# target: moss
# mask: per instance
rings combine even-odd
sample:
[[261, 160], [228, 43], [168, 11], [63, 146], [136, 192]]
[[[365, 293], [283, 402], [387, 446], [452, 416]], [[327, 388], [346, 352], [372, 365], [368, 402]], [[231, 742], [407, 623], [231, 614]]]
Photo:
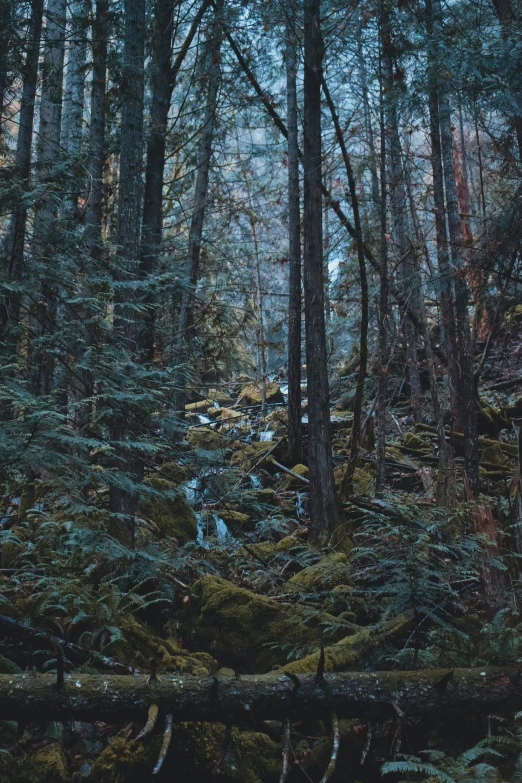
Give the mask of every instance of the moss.
[[206, 650], [223, 665], [230, 666], [239, 671], [252, 672], [269, 671], [274, 665], [283, 664], [287, 657], [288, 648], [318, 644], [322, 637], [322, 626], [334, 622], [333, 616], [323, 612], [315, 612], [302, 607], [279, 602], [266, 596], [253, 593], [237, 586], [216, 575], [202, 577], [194, 587], [194, 608], [198, 615], [192, 621], [193, 634], [192, 643], [196, 648]]
[[219, 414], [219, 418], [223, 421], [241, 419], [243, 414], [239, 411], [234, 409], [228, 408], [216, 409], [221, 412]]
[[[354, 494], [365, 495], [371, 495], [371, 491], [374, 484], [374, 476], [370, 466], [361, 467], [357, 466], [354, 471], [352, 489]], [[342, 467], [335, 469], [334, 474], [335, 481], [338, 488], [342, 487], [343, 480], [348, 467], [348, 463]]]
[[405, 435], [404, 441], [404, 445], [408, 448], [418, 450], [423, 450], [430, 449], [431, 445], [424, 439], [417, 434], [410, 432]]
[[289, 592], [299, 592], [308, 593], [320, 591], [330, 590], [337, 585], [346, 584], [351, 579], [351, 569], [348, 563], [346, 555], [342, 553], [337, 553], [325, 557], [317, 563], [304, 569], [293, 576], [286, 584], [285, 589]]
[[297, 546], [301, 543], [297, 537], [293, 535], [289, 535], [281, 539], [277, 544], [275, 548], [277, 552], [285, 552], [289, 551], [292, 547]]
[[[303, 483], [298, 479], [290, 474], [286, 474], [284, 484], [284, 488], [297, 487], [302, 487]], [[308, 467], [302, 464], [296, 464], [292, 469], [292, 471], [300, 476], [308, 477], [309, 471]]]
[[[240, 401], [247, 405], [260, 405], [262, 401], [262, 391], [260, 386], [256, 384], [250, 384], [243, 387], [240, 394]], [[274, 383], [266, 383], [266, 403], [284, 403], [284, 397], [278, 384]]]
[[213, 399], [205, 399], [200, 401], [199, 401], [185, 405], [185, 411], [195, 413], [200, 412], [204, 413], [209, 407], [213, 406]]
[[[177, 771], [176, 780], [181, 769], [183, 777], [179, 779], [192, 778], [195, 772], [199, 779], [212, 779], [215, 774], [215, 767], [225, 745], [225, 725], [217, 723], [180, 723], [173, 727], [171, 750], [168, 758], [169, 766]], [[271, 780], [276, 780], [280, 772], [280, 746], [263, 733], [252, 731], [242, 731], [234, 726], [230, 743], [219, 770], [219, 780], [223, 777], [227, 780], [239, 783], [264, 783]]]
[[274, 556], [276, 552], [276, 544], [271, 541], [261, 541], [263, 542], [252, 543], [245, 547], [241, 547], [238, 553], [242, 556], [257, 559], [258, 557], [261, 561], [266, 562]]
[[164, 639], [157, 635], [144, 623], [131, 616], [125, 621], [124, 628], [125, 636], [128, 640], [133, 652], [139, 651], [145, 659], [154, 658], [160, 671], [169, 671], [196, 674], [203, 668], [208, 672], [214, 672], [217, 668], [216, 663], [210, 655], [204, 652], [192, 652], [182, 649], [175, 638], [171, 637]]
[[[197, 521], [193, 509], [183, 495], [178, 494], [174, 497], [160, 496], [151, 496], [141, 504], [141, 512], [143, 516], [151, 520], [157, 529], [159, 537], [176, 537], [181, 544], [198, 538]], [[157, 490], [165, 493], [175, 491], [175, 484], [165, 479], [154, 478], [147, 482]]]
[[220, 511], [219, 515], [231, 528], [235, 529], [240, 528], [250, 522], [250, 517], [248, 514], [234, 510], [226, 509]]
[[497, 466], [503, 466], [507, 464], [507, 458], [500, 444], [501, 443], [496, 443], [480, 450], [480, 461]]
[[275, 445], [273, 441], [268, 441], [264, 442], [255, 442], [239, 449], [233, 454], [230, 462], [231, 466], [239, 466], [243, 471], [248, 471], [257, 460], [266, 452], [267, 452]]
[[189, 473], [185, 465], [173, 461], [169, 461], [162, 464], [160, 467], [161, 474], [167, 479], [171, 481], [175, 484], [181, 484], [189, 478]]
[[4, 542], [1, 548], [1, 563], [3, 568], [10, 568], [15, 562], [19, 554], [25, 551], [26, 546], [13, 540]]
[[220, 407], [228, 407], [234, 405], [235, 400], [226, 393], [218, 389], [212, 388], [208, 392], [208, 398], [212, 399], [213, 401], [218, 403]]
[[226, 445], [226, 438], [220, 433], [212, 429], [205, 427], [190, 427], [187, 436], [187, 440], [192, 447], [203, 450], [214, 450], [222, 448]]
[[13, 783], [66, 783], [69, 778], [66, 757], [62, 748], [58, 743], [52, 742], [34, 752], [28, 753], [16, 761], [13, 772]]
[[93, 765], [88, 779], [90, 783], [141, 783], [141, 781], [150, 779], [151, 774], [158, 756], [161, 738], [158, 734], [149, 744], [137, 743], [122, 737], [115, 737], [96, 759]]

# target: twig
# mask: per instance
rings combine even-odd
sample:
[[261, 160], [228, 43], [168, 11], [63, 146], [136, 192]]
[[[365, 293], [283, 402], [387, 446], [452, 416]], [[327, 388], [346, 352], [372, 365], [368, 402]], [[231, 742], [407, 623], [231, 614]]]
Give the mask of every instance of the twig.
[[165, 721], [165, 730], [162, 745], [158, 759], [158, 760], [152, 774], [155, 775], [159, 773], [160, 771], [168, 751], [171, 739], [172, 733], [172, 726], [173, 718], [172, 714], [167, 714]]
[[332, 751], [329, 763], [325, 773], [319, 783], [327, 783], [335, 771], [337, 758], [338, 756], [340, 741], [340, 737], [339, 722], [336, 713], [332, 712], [331, 720], [332, 718], [333, 740]]
[[282, 761], [282, 770], [279, 783], [285, 783], [289, 774], [290, 766], [291, 734], [291, 725], [290, 721], [287, 717], [283, 723], [283, 738]]
[[391, 751], [392, 753], [392, 758], [395, 759], [400, 752], [401, 748], [402, 738], [402, 729], [405, 717], [405, 714], [396, 702], [392, 702], [392, 705], [397, 715], [396, 725], [396, 729], [392, 743]]
[[141, 740], [148, 735], [154, 730], [158, 715], [159, 709], [157, 704], [152, 704], [149, 708], [147, 721], [143, 729], [137, 736], [135, 741]]

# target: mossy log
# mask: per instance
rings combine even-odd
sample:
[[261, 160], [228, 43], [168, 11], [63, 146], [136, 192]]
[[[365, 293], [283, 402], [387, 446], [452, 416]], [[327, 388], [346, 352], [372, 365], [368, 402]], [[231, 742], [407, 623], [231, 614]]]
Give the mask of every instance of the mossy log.
[[161, 713], [172, 714], [174, 721], [213, 721], [242, 723], [251, 720], [292, 718], [301, 720], [327, 718], [334, 710], [339, 717], [369, 718], [383, 720], [396, 714], [397, 705], [408, 715], [484, 710], [497, 713], [519, 707], [522, 699], [522, 678], [519, 668], [490, 667], [470, 669], [376, 672], [349, 672], [325, 674], [318, 678], [314, 672], [296, 676], [274, 671], [264, 675], [206, 677], [164, 675], [154, 681], [142, 675], [137, 676], [69, 674], [65, 676], [62, 686], [58, 688], [53, 674], [26, 673], [15, 675], [0, 675], [0, 719], [60, 721], [67, 720], [145, 720], [151, 703], [157, 704]]

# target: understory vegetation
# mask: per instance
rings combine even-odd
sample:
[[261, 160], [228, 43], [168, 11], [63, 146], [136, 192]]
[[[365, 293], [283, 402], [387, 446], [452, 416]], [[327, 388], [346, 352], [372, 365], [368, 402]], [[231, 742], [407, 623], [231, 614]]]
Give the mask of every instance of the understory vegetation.
[[[522, 266], [522, 15], [519, 0], [346, 0], [116, 0], [0, 0], [0, 689], [0, 783], [129, 783], [176, 780], [187, 782], [522, 783], [522, 607]], [[111, 711], [113, 674], [122, 692], [138, 683], [147, 694], [168, 683], [205, 688], [179, 721], [156, 703], [124, 720]], [[220, 686], [257, 681], [282, 697], [273, 718], [244, 704], [244, 718], [194, 721], [194, 714], [213, 716]], [[350, 707], [336, 713], [328, 698], [336, 673], [371, 673]], [[375, 706], [392, 674], [419, 699], [408, 711], [397, 696]], [[304, 682], [325, 696], [323, 713], [291, 708]], [[83, 682], [101, 685], [95, 721]], [[40, 683], [60, 720], [42, 717]]]

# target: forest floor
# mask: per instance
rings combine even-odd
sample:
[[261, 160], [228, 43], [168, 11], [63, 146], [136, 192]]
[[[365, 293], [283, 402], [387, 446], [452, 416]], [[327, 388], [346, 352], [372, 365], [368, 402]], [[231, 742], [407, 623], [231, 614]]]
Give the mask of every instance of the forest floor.
[[[278, 671], [294, 674], [318, 670], [335, 671], [469, 667], [518, 662], [522, 654], [519, 597], [518, 536], [522, 519], [517, 492], [520, 480], [518, 429], [522, 415], [522, 340], [516, 323], [509, 338], [494, 344], [480, 386], [481, 497], [471, 505], [464, 500], [463, 436], [446, 427], [456, 455], [458, 501], [453, 513], [436, 506], [434, 495], [437, 466], [437, 437], [429, 417], [414, 423], [403, 383], [390, 407], [386, 491], [375, 499], [375, 450], [372, 415], [367, 417], [352, 495], [342, 500], [346, 525], [329, 547], [319, 550], [308, 543], [307, 466], [286, 464], [286, 386], [273, 378], [266, 386], [266, 411], [261, 410], [261, 386], [246, 376], [203, 390], [186, 409], [186, 433], [172, 453], [147, 471], [134, 551], [121, 546], [103, 509], [104, 497], [91, 497], [83, 512], [71, 518], [64, 498], [53, 495], [50, 478], [43, 475], [28, 497], [12, 498], [3, 513], [1, 540], [0, 673], [11, 674], [32, 669], [54, 671], [63, 663], [67, 672], [133, 672], [231, 676]], [[258, 783], [280, 779], [283, 725], [273, 721], [231, 727], [207, 723], [175, 724], [169, 753], [159, 773], [151, 777], [161, 744], [161, 732], [145, 742], [135, 741], [143, 723], [1, 723], [0, 781], [22, 783], [82, 780], [124, 783], [154, 779], [213, 780]], [[390, 780], [515, 781], [520, 752], [515, 721], [478, 714], [459, 719], [389, 721], [375, 726], [364, 720], [340, 721], [340, 751], [331, 780], [376, 781], [386, 772]], [[290, 781], [322, 779], [331, 755], [330, 728], [321, 721], [305, 720], [291, 724]], [[335, 378], [331, 413], [336, 480], [340, 486], [349, 455], [352, 375]], [[306, 437], [306, 400], [303, 401], [303, 430]]]

